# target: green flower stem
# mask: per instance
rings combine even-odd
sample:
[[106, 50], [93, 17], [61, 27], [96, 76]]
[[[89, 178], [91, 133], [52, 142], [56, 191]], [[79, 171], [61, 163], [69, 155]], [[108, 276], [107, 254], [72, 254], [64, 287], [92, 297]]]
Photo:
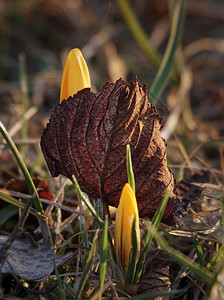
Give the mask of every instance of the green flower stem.
[[0, 124], [0, 131], [2, 135], [7, 143], [12, 152], [14, 157], [24, 176], [30, 193], [33, 198], [34, 204], [36, 209], [39, 213], [44, 214], [44, 211], [41, 203], [36, 189], [32, 179], [26, 166], [16, 146], [2, 123], [1, 121]]
[[117, 3], [125, 20], [135, 39], [138, 45], [146, 55], [151, 62], [157, 67], [159, 66], [161, 61], [160, 57], [150, 44], [148, 40], [148, 37], [145, 31], [144, 31], [137, 18], [131, 9], [128, 0], [117, 0]]

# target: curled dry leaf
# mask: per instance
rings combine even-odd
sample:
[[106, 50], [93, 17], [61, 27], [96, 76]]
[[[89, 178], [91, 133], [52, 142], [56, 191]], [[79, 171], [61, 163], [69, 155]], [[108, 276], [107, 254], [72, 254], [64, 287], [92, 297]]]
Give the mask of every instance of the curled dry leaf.
[[[10, 274], [15, 274], [20, 277], [24, 279], [38, 281], [44, 281], [51, 273], [54, 269], [54, 264], [58, 267], [63, 264], [72, 257], [72, 252], [68, 253], [63, 256], [58, 255], [54, 254], [54, 253], [48, 245], [39, 244], [35, 247], [25, 238], [17, 238], [12, 244], [9, 249], [5, 260], [2, 265], [0, 264], [1, 273]], [[7, 241], [7, 237], [0, 234], [0, 249]]]
[[121, 190], [127, 181], [126, 162], [126, 145], [130, 143], [136, 184], [136, 195], [140, 217], [153, 216], [168, 187], [170, 191], [170, 198], [163, 219], [168, 224], [174, 223], [175, 214], [181, 205], [180, 201], [174, 194], [175, 178], [167, 166], [166, 151], [166, 144], [160, 133], [162, 121], [155, 107], [148, 102], [147, 85], [141, 86], [137, 80], [129, 84], [121, 79], [113, 83], [106, 83], [99, 93], [94, 93], [89, 89], [84, 89], [57, 106], [53, 112], [41, 139], [41, 148], [50, 171], [53, 177], [62, 174], [71, 179], [74, 173], [83, 191], [87, 193], [91, 199], [99, 198], [113, 206], [118, 206]]
[[[171, 284], [169, 270], [169, 266], [163, 266], [159, 267], [152, 270], [148, 270], [148, 268], [146, 271], [141, 277], [139, 285], [138, 294], [150, 293], [154, 292], [165, 291], [169, 291], [172, 289], [170, 288]], [[170, 299], [167, 297], [158, 297], [155, 299], [160, 300]]]

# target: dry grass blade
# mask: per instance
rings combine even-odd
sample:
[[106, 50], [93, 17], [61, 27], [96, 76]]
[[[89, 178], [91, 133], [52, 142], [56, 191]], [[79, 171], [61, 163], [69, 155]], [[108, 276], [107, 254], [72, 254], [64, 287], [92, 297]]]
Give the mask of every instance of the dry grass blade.
[[[23, 120], [21, 119], [22, 120], [18, 120], [9, 131], [8, 133], [10, 137], [12, 137], [22, 128]], [[36, 106], [32, 106], [34, 107], [30, 107], [25, 113], [24, 116], [24, 120], [27, 121], [33, 117], [38, 111], [38, 108]]]
[[176, 103], [175, 107], [168, 118], [164, 127], [162, 130], [162, 136], [167, 140], [169, 139], [174, 132], [176, 130], [181, 113], [184, 106], [184, 102], [185, 102], [189, 94], [190, 90], [192, 86], [193, 79], [192, 72], [190, 68], [185, 68], [182, 73], [181, 76], [181, 82], [178, 90], [176, 94]]
[[[60, 183], [60, 187], [59, 189], [51, 201], [51, 203], [55, 203], [59, 201], [58, 200], [62, 192], [63, 192], [66, 185], [68, 181], [69, 180], [65, 178], [64, 181], [64, 183], [63, 181], [61, 185]], [[51, 205], [50, 205], [46, 208], [45, 213], [46, 217], [49, 217], [52, 210], [54, 206], [53, 204]]]
[[183, 52], [185, 60], [187, 60], [191, 58], [193, 56], [202, 51], [215, 51], [224, 52], [224, 39], [217, 39], [207, 38], [204, 38], [197, 40], [185, 47]]

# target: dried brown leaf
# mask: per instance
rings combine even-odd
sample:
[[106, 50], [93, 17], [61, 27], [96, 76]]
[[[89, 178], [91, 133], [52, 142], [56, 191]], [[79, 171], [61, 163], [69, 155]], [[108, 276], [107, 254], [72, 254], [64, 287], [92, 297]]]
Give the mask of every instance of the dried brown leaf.
[[[170, 291], [171, 282], [169, 276], [169, 267], [167, 266], [162, 266], [164, 267], [159, 267], [152, 270], [146, 270], [145, 274], [142, 275], [140, 281], [140, 285], [138, 290], [138, 294], [150, 293], [154, 292], [163, 291]], [[156, 297], [157, 300], [162, 299], [169, 299], [169, 297], [164, 298], [160, 297]]]
[[88, 89], [84, 89], [57, 106], [53, 112], [41, 139], [41, 148], [52, 176], [57, 176], [61, 174], [71, 179], [74, 173], [83, 191], [87, 193], [91, 199], [99, 198], [113, 206], [118, 205], [122, 188], [127, 181], [126, 160], [126, 145], [130, 143], [136, 184], [136, 193], [140, 216], [153, 216], [167, 188], [170, 188], [170, 198], [163, 219], [168, 223], [173, 223], [175, 213], [182, 203], [175, 197], [173, 192], [175, 183], [174, 176], [167, 166], [166, 149], [166, 144], [160, 133], [162, 121], [155, 107], [148, 102], [147, 85], [141, 86], [137, 80], [129, 84], [121, 79], [113, 83], [106, 83], [99, 93], [94, 93]]

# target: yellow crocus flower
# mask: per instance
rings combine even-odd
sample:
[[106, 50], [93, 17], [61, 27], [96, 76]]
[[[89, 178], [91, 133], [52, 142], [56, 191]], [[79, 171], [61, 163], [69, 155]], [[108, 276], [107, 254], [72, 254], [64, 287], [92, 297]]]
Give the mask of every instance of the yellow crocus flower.
[[88, 67], [83, 56], [81, 51], [77, 48], [71, 50], [67, 57], [62, 77], [61, 85], [60, 102], [60, 104], [63, 100], [67, 99], [75, 94], [79, 91], [85, 88], [89, 88], [91, 87], [91, 83], [90, 78]]
[[118, 264], [123, 268], [126, 273], [128, 267], [129, 261], [129, 257], [132, 246], [132, 226], [135, 217], [136, 219], [135, 228], [136, 232], [137, 242], [137, 253], [136, 261], [138, 260], [140, 249], [140, 238], [139, 221], [139, 217], [137, 203], [134, 191], [128, 183], [123, 188], [118, 208], [116, 217], [115, 228], [115, 252]]

